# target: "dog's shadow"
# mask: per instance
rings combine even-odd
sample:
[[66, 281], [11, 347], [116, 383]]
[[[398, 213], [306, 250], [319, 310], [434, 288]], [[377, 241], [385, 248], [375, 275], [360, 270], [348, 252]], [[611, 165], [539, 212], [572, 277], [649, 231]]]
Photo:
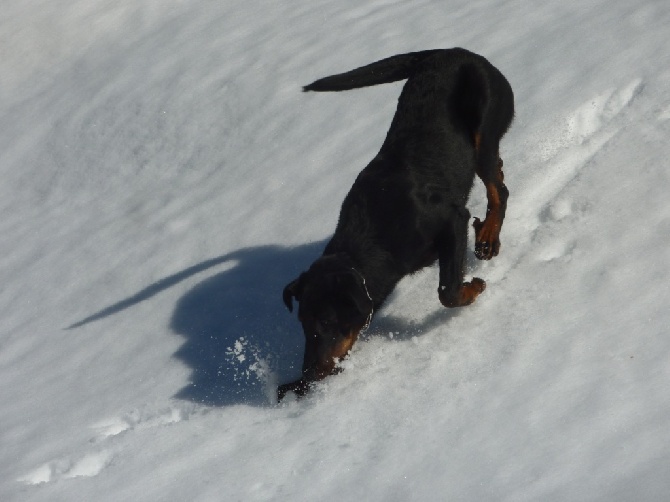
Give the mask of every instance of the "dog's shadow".
[[[325, 241], [292, 248], [269, 246], [244, 249], [227, 256], [236, 263], [232, 267], [199, 283], [178, 301], [171, 320], [171, 329], [187, 339], [184, 344], [174, 355], [192, 369], [191, 382], [176, 394], [176, 398], [217, 406], [240, 404], [266, 406], [275, 403], [277, 385], [300, 377], [304, 348], [302, 329], [295, 316], [289, 314], [281, 299], [281, 293], [285, 285], [305, 270], [321, 254]], [[374, 320], [367, 337], [395, 332], [400, 339], [418, 334], [446, 321], [451, 314], [443, 308], [419, 323], [407, 322], [402, 319], [383, 315]]]
[[170, 324], [172, 330], [187, 339], [174, 356], [192, 369], [191, 382], [176, 394], [176, 398], [217, 406], [238, 404], [267, 405], [273, 403], [277, 384], [300, 377], [304, 344], [304, 340], [299, 323], [287, 310], [282, 301], [282, 291], [285, 285], [297, 277], [322, 252], [324, 241], [295, 247], [265, 246], [242, 249], [225, 256], [232, 266], [198, 284], [181, 298], [176, 305]]
[[[227, 265], [225, 270], [202, 281], [177, 301], [170, 323], [171, 330], [185, 338], [185, 342], [173, 356], [192, 369], [191, 381], [175, 394], [176, 398], [213, 406], [243, 404], [267, 406], [275, 402], [277, 385], [300, 377], [305, 341], [298, 320], [285, 309], [281, 296], [284, 286], [309, 267], [322, 251], [325, 241], [294, 247], [264, 246], [246, 248], [201, 263], [158, 281], [132, 296], [106, 308], [72, 325], [72, 329], [120, 312], [165, 290], [195, 274], [216, 266]], [[442, 308], [418, 324], [390, 316], [380, 315], [374, 321], [366, 337], [395, 332], [401, 338], [420, 333], [446, 321], [452, 314]]]

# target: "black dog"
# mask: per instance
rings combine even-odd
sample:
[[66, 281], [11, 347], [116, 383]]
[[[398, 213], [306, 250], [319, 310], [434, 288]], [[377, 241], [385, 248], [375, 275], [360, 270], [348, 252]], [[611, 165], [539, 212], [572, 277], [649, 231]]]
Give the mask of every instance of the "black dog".
[[508, 191], [503, 182], [502, 161], [499, 156], [499, 142], [511, 124], [514, 114], [513, 92], [506, 78], [483, 57], [462, 49], [432, 50], [394, 56], [345, 73], [324, 78], [304, 87], [304, 91], [340, 91], [406, 79], [390, 129], [379, 153], [360, 174], [343, 202], [337, 227], [321, 258], [283, 290], [283, 300], [291, 312], [293, 297], [300, 302], [298, 316], [307, 339], [301, 379], [278, 387], [280, 401], [289, 390], [303, 396], [311, 383], [336, 372], [336, 362], [348, 353], [360, 333], [401, 278], [439, 260], [439, 299], [446, 308], [470, 305], [485, 288], [485, 282], [477, 277], [464, 283], [464, 264], [467, 245], [467, 226], [470, 216], [466, 205], [476, 173], [486, 186], [488, 205], [484, 222], [475, 217], [475, 254], [480, 259], [490, 259], [500, 251], [499, 235], [505, 214]]

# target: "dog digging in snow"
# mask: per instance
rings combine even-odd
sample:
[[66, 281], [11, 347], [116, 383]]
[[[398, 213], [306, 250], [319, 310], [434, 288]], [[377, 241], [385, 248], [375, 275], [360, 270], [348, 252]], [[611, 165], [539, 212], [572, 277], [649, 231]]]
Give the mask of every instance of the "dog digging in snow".
[[283, 289], [283, 301], [292, 313], [294, 299], [299, 302], [298, 317], [305, 335], [305, 351], [301, 379], [278, 387], [279, 401], [290, 391], [302, 397], [313, 383], [337, 372], [339, 361], [348, 354], [360, 333], [368, 327], [374, 314], [402, 278], [438, 261], [439, 265], [438, 299], [446, 308], [468, 306], [484, 291], [486, 283], [478, 277], [465, 282], [464, 274], [470, 214], [466, 206], [476, 174], [486, 187], [487, 209], [484, 221], [473, 219], [476, 258], [488, 261], [500, 252], [499, 236], [505, 215], [508, 195], [499, 154], [499, 143], [511, 124], [514, 114], [514, 94], [506, 78], [483, 57], [463, 49], [456, 48], [400, 54], [344, 73], [322, 78], [304, 87], [304, 91], [341, 91], [406, 80], [389, 130], [379, 152], [358, 176], [342, 205], [337, 226], [321, 257]]

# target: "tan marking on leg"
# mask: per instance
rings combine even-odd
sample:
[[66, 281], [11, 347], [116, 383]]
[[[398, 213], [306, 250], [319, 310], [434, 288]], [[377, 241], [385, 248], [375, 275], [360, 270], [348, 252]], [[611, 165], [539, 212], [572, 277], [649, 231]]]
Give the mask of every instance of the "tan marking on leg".
[[464, 282], [454, 297], [450, 298], [444, 298], [440, 297], [441, 302], [445, 307], [452, 308], [466, 306], [472, 304], [475, 300], [486, 288], [486, 282], [479, 278], [473, 278], [471, 282]]
[[[472, 223], [475, 230], [476, 241], [475, 246], [475, 255], [480, 259], [490, 259], [498, 255], [500, 248], [500, 242], [499, 238], [501, 229], [503, 222], [506, 204], [506, 188], [504, 184], [504, 174], [502, 169], [503, 163], [502, 159], [498, 157], [496, 173], [496, 180], [486, 183], [487, 203], [487, 213], [483, 223], [476, 217]], [[505, 191], [504, 195], [505, 199], [501, 200], [500, 188]]]

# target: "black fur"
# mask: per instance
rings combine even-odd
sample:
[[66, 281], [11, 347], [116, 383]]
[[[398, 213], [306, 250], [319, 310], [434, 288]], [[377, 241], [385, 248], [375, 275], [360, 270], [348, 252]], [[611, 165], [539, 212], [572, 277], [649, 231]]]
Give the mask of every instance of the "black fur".
[[493, 209], [502, 215], [491, 242], [478, 242], [480, 259], [497, 255], [497, 238], [507, 200], [498, 153], [499, 142], [511, 123], [514, 113], [512, 89], [504, 76], [484, 58], [461, 48], [418, 52], [395, 56], [345, 73], [324, 78], [304, 87], [304, 91], [339, 91], [407, 79], [399, 99], [397, 110], [380, 151], [358, 176], [342, 205], [338, 225], [322, 256], [308, 270], [285, 288], [283, 297], [288, 309], [292, 310], [292, 297], [300, 302], [299, 314], [307, 341], [301, 380], [279, 387], [279, 397], [292, 390], [301, 395], [308, 390], [309, 383], [335, 371], [335, 362], [326, 360], [344, 357], [373, 311], [379, 308], [401, 278], [439, 260], [439, 299], [447, 307], [468, 305], [486, 286], [480, 278], [464, 283], [464, 263], [467, 244], [467, 226], [470, 215], [466, 207], [475, 174], [503, 201]]

